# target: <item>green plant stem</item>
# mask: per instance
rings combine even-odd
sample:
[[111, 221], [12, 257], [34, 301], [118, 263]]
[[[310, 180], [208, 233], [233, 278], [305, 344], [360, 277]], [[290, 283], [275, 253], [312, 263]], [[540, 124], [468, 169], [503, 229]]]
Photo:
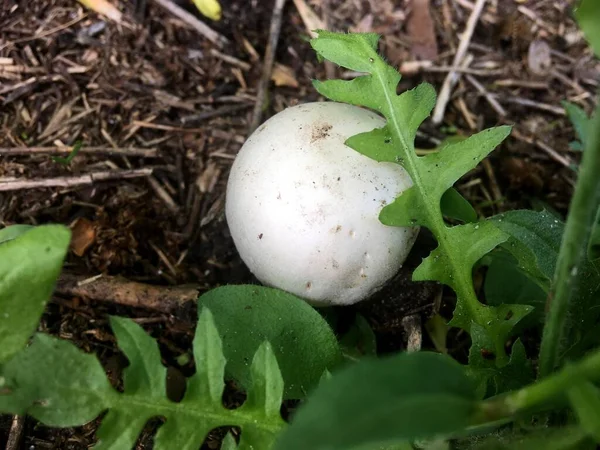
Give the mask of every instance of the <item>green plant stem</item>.
[[559, 363], [559, 355], [569, 311], [569, 305], [577, 291], [578, 279], [581, 274], [580, 266], [586, 255], [591, 232], [595, 223], [596, 213], [600, 204], [600, 150], [600, 106], [591, 121], [589, 128], [590, 134], [583, 155], [579, 176], [571, 203], [564, 234], [559, 253], [553, 286], [549, 294], [549, 302], [545, 326], [543, 332], [539, 360], [539, 378], [545, 377], [554, 371]]
[[502, 421], [512, 418], [520, 413], [541, 409], [541, 407], [566, 395], [566, 391], [579, 381], [600, 381], [600, 349], [592, 353], [575, 364], [567, 366], [546, 378], [519, 390], [483, 401], [478, 409], [473, 425], [478, 426], [489, 422]]

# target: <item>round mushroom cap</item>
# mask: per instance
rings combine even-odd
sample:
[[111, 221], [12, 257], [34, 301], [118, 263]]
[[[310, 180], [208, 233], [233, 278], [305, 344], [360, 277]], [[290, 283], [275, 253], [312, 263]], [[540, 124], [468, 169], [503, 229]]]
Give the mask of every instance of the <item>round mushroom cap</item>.
[[385, 121], [375, 113], [352, 105], [333, 102], [314, 102], [288, 108], [270, 118], [248, 138], [234, 161], [228, 180], [226, 199], [226, 218], [235, 245], [244, 263], [262, 283], [297, 295], [315, 306], [349, 305], [369, 297], [397, 273], [408, 255], [418, 233], [418, 227], [393, 227], [382, 224], [379, 219], [380, 211], [413, 184], [404, 168], [394, 163], [374, 161], [345, 145], [345, 141], [351, 136], [385, 126]]

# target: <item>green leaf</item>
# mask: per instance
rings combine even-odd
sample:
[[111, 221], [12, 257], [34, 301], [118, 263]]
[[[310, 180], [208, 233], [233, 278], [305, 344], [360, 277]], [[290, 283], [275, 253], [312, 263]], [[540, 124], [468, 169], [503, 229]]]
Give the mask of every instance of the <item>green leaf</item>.
[[[243, 429], [239, 448], [253, 450], [253, 442], [272, 442], [274, 436], [284, 424], [280, 411], [284, 388], [283, 379], [271, 346], [268, 342], [264, 342], [259, 348], [253, 360], [251, 371], [253, 382], [249, 390], [246, 402], [238, 411], [241, 415], [247, 412], [249, 417], [253, 417], [255, 423], [260, 422], [261, 426], [246, 425]], [[269, 431], [265, 430], [269, 425], [273, 428]]]
[[11, 232], [4, 228], [2, 235], [5, 240], [12, 235], [12, 240], [4, 241], [0, 246], [0, 323], [0, 362], [6, 361], [23, 348], [37, 327], [47, 302], [50, 298], [67, 252], [71, 236], [68, 228], [56, 225], [48, 225], [34, 228], [19, 235], [25, 229], [21, 228], [15, 229]]
[[547, 296], [545, 291], [522, 271], [518, 267], [518, 262], [512, 255], [505, 250], [498, 249], [490, 254], [490, 262], [485, 276], [484, 289], [487, 304], [494, 306], [499, 306], [504, 303], [522, 304], [532, 306], [534, 309], [525, 322], [536, 324], [543, 324], [544, 318], [544, 309]]
[[219, 287], [201, 296], [199, 300], [199, 304], [210, 309], [213, 314], [223, 343], [227, 373], [240, 383], [244, 388], [250, 388], [250, 361], [261, 344], [267, 339], [271, 344], [285, 382], [285, 398], [302, 398], [317, 385], [323, 372], [327, 369], [333, 369], [342, 362], [341, 352], [335, 336], [328, 324], [315, 310], [304, 301], [288, 293], [275, 289], [259, 286], [238, 286]]
[[311, 41], [315, 50], [323, 57], [343, 67], [346, 67], [359, 72], [369, 72], [374, 61], [371, 61], [371, 51], [376, 50], [379, 37], [376, 33], [367, 33], [361, 34], [363, 39], [359, 42], [350, 35], [346, 35], [333, 33], [323, 30], [318, 30], [319, 37], [319, 41]]
[[581, 0], [575, 12], [575, 15], [580, 26], [583, 31], [585, 36], [595, 53], [597, 57], [600, 57], [600, 28], [598, 25], [600, 22], [600, 3], [596, 0]]
[[471, 331], [471, 336], [473, 344], [470, 350], [469, 358], [468, 373], [479, 384], [479, 391], [483, 398], [489, 397], [513, 390], [519, 389], [531, 383], [536, 379], [531, 361], [527, 359], [525, 348], [519, 338], [513, 344], [509, 362], [504, 367], [497, 367], [493, 359], [493, 342], [490, 341], [481, 327], [474, 325]]
[[363, 316], [357, 315], [353, 324], [340, 340], [340, 345], [344, 356], [347, 360], [356, 361], [366, 356], [376, 356], [376, 338], [374, 333], [369, 324]]
[[431, 353], [419, 352], [401, 354], [377, 360], [363, 360], [338, 372], [335, 376], [318, 387], [296, 413], [289, 428], [285, 430], [275, 446], [277, 450], [312, 449], [344, 450], [365, 445], [388, 445], [416, 438], [436, 437], [461, 430], [467, 426], [475, 407], [475, 392], [472, 384], [460, 365], [447, 356]]
[[[502, 247], [514, 256], [518, 262], [517, 268], [525, 274], [546, 292], [549, 292], [554, 275], [558, 253], [564, 230], [564, 223], [546, 211], [540, 212], [523, 210], [510, 212], [488, 219], [511, 237]], [[600, 292], [600, 272], [594, 262], [587, 261], [579, 268], [581, 272], [580, 283], [575, 289], [578, 301], [571, 304], [567, 319], [566, 333], [562, 342], [561, 358], [578, 359], [588, 350], [600, 342], [600, 334], [596, 332], [600, 316], [600, 309], [597, 305], [597, 299]]]
[[[161, 363], [159, 350], [156, 342], [137, 323], [125, 318], [111, 317], [110, 322], [120, 347], [129, 361], [129, 365], [124, 371], [124, 389], [128, 396], [132, 395], [159, 403], [163, 402], [166, 397], [166, 369]], [[139, 434], [148, 420], [156, 414], [150, 410], [133, 412], [130, 408], [113, 408], [108, 413], [98, 431], [98, 437], [102, 445], [98, 448], [133, 448]]]
[[595, 444], [588, 439], [583, 431], [578, 426], [569, 426], [567, 427], [557, 428], [539, 427], [532, 431], [526, 432], [521, 431], [515, 432], [509, 428], [491, 434], [459, 441], [456, 446], [456, 450], [595, 450]]
[[192, 421], [184, 415], [171, 415], [157, 433], [155, 441], [157, 445], [164, 449], [175, 448], [199, 448], [209, 431], [221, 425], [225, 411], [221, 400], [224, 388], [224, 373], [225, 361], [222, 350], [222, 344], [217, 331], [211, 311], [203, 307], [200, 312], [193, 343], [196, 372], [190, 379], [184, 398], [180, 403], [182, 407], [192, 411], [202, 405], [204, 410]]
[[526, 210], [517, 210], [498, 215], [488, 220], [511, 237], [501, 246], [513, 255], [518, 261], [518, 268], [526, 274], [547, 292], [554, 274], [560, 244], [564, 230], [564, 223], [546, 211], [541, 212]]
[[2, 367], [0, 379], [0, 412], [21, 415], [27, 414], [49, 426], [70, 427], [84, 424], [94, 419], [113, 402], [117, 394], [108, 381], [102, 367], [93, 355], [86, 354], [69, 342], [42, 334], [35, 334], [30, 346], [18, 353]]
[[588, 128], [591, 121], [587, 115], [584, 110], [575, 104], [563, 100], [562, 104], [573, 126], [578, 137], [581, 141], [581, 142], [584, 147], [588, 139]]
[[29, 231], [35, 227], [29, 225], [15, 224], [17, 225], [12, 225], [4, 228], [0, 230], [0, 244], [14, 239]]
[[[397, 96], [400, 74], [377, 54], [373, 35], [319, 32], [318, 37], [310, 42], [319, 55], [343, 67], [366, 74], [351, 80], [330, 80], [314, 83], [315, 88], [323, 95], [332, 100], [370, 108], [382, 114], [388, 122], [384, 127], [349, 138], [345, 143], [358, 152], [377, 161], [398, 163], [407, 171], [414, 185], [405, 191], [393, 202], [382, 209], [379, 219], [385, 225], [403, 227], [419, 225], [430, 229], [439, 245], [414, 272], [414, 281], [438, 281], [451, 287], [457, 294], [457, 306], [452, 324], [468, 331], [472, 321], [484, 327], [498, 319], [492, 309], [485, 308], [476, 298], [471, 275], [473, 264], [484, 255], [506, 239], [505, 233], [485, 223], [471, 223], [450, 227], [444, 221], [442, 210], [469, 222], [474, 218], [470, 207], [450, 190], [459, 179], [472, 169], [510, 134], [511, 127], [502, 126], [486, 130], [464, 139], [447, 142], [436, 151], [420, 157], [416, 154], [414, 142], [418, 127], [430, 114], [436, 102], [435, 91], [431, 85], [422, 84]], [[505, 354], [499, 354], [499, 361], [504, 362], [507, 358]]]
[[590, 382], [584, 381], [573, 386], [568, 390], [567, 395], [571, 405], [577, 416], [582, 429], [596, 441], [600, 445], [600, 390]]
[[459, 220], [466, 223], [477, 222], [477, 213], [469, 202], [454, 188], [449, 188], [443, 195], [441, 199], [441, 211], [443, 215], [453, 219]]
[[101, 424], [95, 449], [128, 450], [133, 447], [141, 430], [150, 418], [161, 417], [166, 420], [156, 433], [154, 449], [199, 449], [210, 430], [224, 426], [238, 426], [242, 429], [241, 450], [272, 448], [276, 436], [285, 425], [279, 411], [283, 387], [277, 363], [268, 343], [262, 345], [256, 355], [251, 369], [252, 383], [247, 402], [239, 408], [231, 410], [224, 408], [221, 398], [224, 386], [224, 361], [220, 338], [210, 311], [204, 308], [200, 315], [194, 341], [196, 373], [189, 381], [183, 400], [178, 404], [168, 399], [165, 386], [166, 371], [161, 361], [157, 343], [139, 326], [129, 319], [112, 317], [111, 322], [119, 343], [130, 363], [124, 373], [124, 392], [120, 393], [113, 389], [97, 359], [79, 350], [71, 343], [41, 334], [35, 336], [32, 345], [20, 352], [0, 369], [0, 413], [29, 414], [47, 425], [66, 427], [82, 425], [96, 418], [101, 412], [108, 410]]
[[266, 340], [259, 348], [255, 355], [251, 369], [252, 379], [256, 380], [248, 391], [248, 396], [243, 408], [253, 408], [259, 410], [265, 418], [278, 417], [281, 405], [284, 385], [282, 377], [278, 369], [277, 361], [270, 344]]

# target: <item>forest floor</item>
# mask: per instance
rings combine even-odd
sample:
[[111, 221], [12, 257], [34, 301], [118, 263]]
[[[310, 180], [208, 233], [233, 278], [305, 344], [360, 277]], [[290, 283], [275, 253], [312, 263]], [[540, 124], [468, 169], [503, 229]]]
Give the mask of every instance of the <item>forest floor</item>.
[[[110, 0], [124, 13], [118, 22], [93, 12], [74, 0], [5, 0], [0, 7], [0, 225], [59, 223], [72, 227], [74, 239], [60, 280], [39, 329], [72, 341], [86, 351], [96, 353], [115, 384], [125, 363], [108, 325], [108, 313], [132, 317], [158, 339], [175, 398], [183, 376], [192, 374], [192, 364], [179, 365], [177, 357], [190, 351], [197, 296], [218, 285], [255, 282], [235, 251], [224, 217], [225, 187], [230, 166], [254, 124], [298, 103], [323, 100], [313, 88], [310, 80], [350, 76], [338, 67], [320, 63], [307, 42], [308, 30], [320, 27], [338, 31], [372, 31], [382, 35], [380, 51], [402, 74], [401, 91], [429, 81], [439, 94], [441, 121], [426, 120], [418, 137], [417, 147], [432, 148], [449, 135], [468, 135], [498, 124], [514, 125], [512, 134], [490, 157], [456, 184], [482, 217], [518, 208], [550, 209], [563, 216], [567, 212], [581, 152], [569, 146], [577, 137], [561, 103], [569, 100], [589, 113], [594, 106], [600, 67], [572, 18], [572, 2], [561, 0], [488, 0], [475, 21], [472, 35], [464, 32], [476, 0], [288, 0], [283, 7], [278, 38], [270, 32], [275, 9], [273, 0], [222, 0], [223, 17], [215, 22], [200, 15], [188, 0]], [[411, 282], [405, 272], [400, 281], [404, 297], [391, 302], [373, 302], [350, 308], [350, 315], [360, 311], [376, 332], [381, 352], [401, 350], [407, 343], [401, 319], [408, 314], [420, 314], [424, 320], [452, 295], [433, 286]], [[0, 417], [0, 446], [4, 447], [10, 432], [19, 434], [20, 448], [85, 449], [93, 444], [98, 421], [72, 429], [50, 429], [27, 417], [19, 430], [11, 417]], [[159, 422], [152, 422], [140, 438], [138, 448], [151, 448], [151, 434]], [[67, 164], [52, 158], [66, 155], [80, 142], [81, 151]], [[205, 448], [219, 448], [219, 432], [207, 440]], [[207, 25], [213, 32], [199, 28], [190, 17]], [[264, 54], [274, 49], [273, 68]], [[443, 87], [448, 77], [457, 80], [449, 89]], [[268, 87], [262, 96], [261, 81]]]

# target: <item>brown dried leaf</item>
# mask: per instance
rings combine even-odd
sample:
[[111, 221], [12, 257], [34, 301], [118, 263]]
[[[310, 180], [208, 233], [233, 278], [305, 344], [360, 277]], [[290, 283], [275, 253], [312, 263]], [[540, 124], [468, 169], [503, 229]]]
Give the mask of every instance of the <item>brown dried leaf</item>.
[[271, 79], [275, 84], [277, 86], [287, 86], [296, 88], [300, 86], [297, 80], [294, 75], [293, 70], [289, 67], [279, 63], [275, 63], [272, 72]]
[[71, 244], [71, 248], [74, 254], [80, 257], [84, 255], [87, 249], [95, 242], [96, 236], [95, 224], [86, 218], [77, 218], [71, 225], [72, 235]]
[[427, 60], [433, 60], [437, 59], [438, 53], [438, 47], [436, 39], [434, 24], [430, 12], [430, 0], [412, 0], [412, 7], [411, 12], [407, 19], [407, 32], [409, 36], [411, 44], [411, 53], [416, 59]]

